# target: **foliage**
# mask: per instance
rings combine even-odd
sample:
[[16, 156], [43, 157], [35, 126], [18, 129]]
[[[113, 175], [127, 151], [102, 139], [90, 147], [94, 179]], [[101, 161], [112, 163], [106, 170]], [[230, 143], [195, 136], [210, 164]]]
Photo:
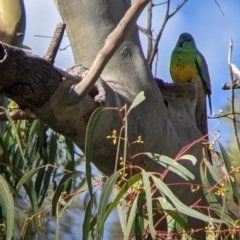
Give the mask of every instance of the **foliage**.
[[[238, 206], [238, 194], [234, 172], [239, 169], [231, 169], [231, 162], [225, 149], [220, 142], [221, 157], [226, 166], [227, 171], [225, 175], [219, 174], [207, 160], [202, 158], [200, 170], [203, 184], [196, 189], [202, 188], [209, 203], [208, 214], [201, 213], [201, 207], [196, 203], [189, 207], [176, 198], [171, 190], [163, 181], [170, 170], [188, 182], [191, 188], [191, 181], [196, 177], [178, 162], [185, 158], [194, 164], [200, 160], [183, 153], [176, 159], [172, 159], [166, 156], [146, 152], [141, 154], [153, 159], [166, 169], [160, 174], [149, 172], [130, 164], [137, 155], [130, 157], [129, 153], [132, 143], [127, 142], [125, 127], [130, 110], [140, 104], [144, 100], [144, 96], [141, 92], [128, 110], [126, 106], [121, 109], [97, 109], [92, 115], [87, 128], [86, 149], [86, 176], [81, 172], [75, 170], [76, 166], [74, 145], [68, 140], [53, 132], [38, 120], [31, 122], [22, 121], [14, 122], [10, 119], [4, 138], [0, 140], [2, 151], [1, 158], [0, 179], [1, 201], [0, 210], [2, 222], [1, 226], [2, 236], [18, 238], [16, 231], [14, 233], [14, 201], [16, 206], [17, 199], [27, 198], [31, 204], [20, 234], [20, 239], [29, 239], [33, 231], [37, 237], [42, 230], [42, 224], [45, 213], [51, 210], [51, 216], [55, 218], [56, 229], [55, 234], [55, 239], [59, 239], [60, 223], [59, 221], [65, 210], [77, 200], [81, 194], [88, 192], [90, 197], [86, 206], [82, 232], [82, 239], [103, 239], [104, 226], [111, 212], [120, 204], [125, 204], [129, 209], [129, 213], [124, 234], [124, 239], [131, 239], [134, 235], [138, 239], [146, 238], [150, 234], [153, 238], [158, 237], [159, 239], [179, 237], [190, 239], [193, 232], [188, 226], [188, 216], [196, 218], [206, 222], [206, 231], [209, 239], [216, 239], [228, 229], [225, 237], [238, 233], [239, 224], [237, 218], [230, 213], [227, 207], [229, 201], [234, 201]], [[123, 123], [118, 137], [116, 133], [111, 136], [106, 136], [118, 148], [122, 144], [126, 147], [122, 157], [119, 151], [116, 159], [122, 167], [104, 181], [93, 177], [90, 164], [92, 155], [92, 146], [94, 131], [102, 112], [109, 111], [118, 111]], [[159, 232], [155, 227], [153, 216], [154, 211], [163, 217], [158, 221], [168, 221], [168, 232]], [[133, 144], [141, 144], [143, 140], [139, 137]], [[209, 172], [216, 183], [210, 183]], [[118, 191], [111, 201], [113, 189]], [[138, 174], [132, 175], [133, 168], [137, 170]], [[100, 196], [97, 191], [92, 190], [102, 188]], [[51, 201], [51, 205], [46, 207], [45, 203]], [[97, 200], [97, 208], [92, 208]], [[214, 212], [219, 217], [215, 219]], [[223, 225], [228, 227], [221, 230]]]
[[[40, 210], [50, 195], [54, 192], [52, 200], [55, 208], [52, 208], [53, 215], [60, 197], [65, 200], [67, 205], [72, 199], [68, 196], [74, 183], [76, 178], [81, 176], [80, 173], [75, 171], [76, 160], [74, 147], [73, 143], [56, 133], [51, 131], [45, 124], [38, 120], [33, 122], [21, 121], [14, 122], [10, 119], [4, 136], [0, 137], [1, 153], [0, 163], [1, 191], [1, 196], [7, 198], [1, 201], [1, 206], [4, 221], [3, 227], [3, 232], [10, 236], [9, 229], [13, 232], [14, 217], [13, 210], [13, 202], [22, 201], [25, 199], [30, 202], [31, 206], [27, 212], [24, 224], [21, 231], [21, 239], [29, 239], [30, 233], [35, 232], [37, 236], [40, 231], [43, 214], [45, 210]], [[58, 203], [60, 211], [63, 207]], [[10, 237], [6, 239], [12, 239]]]
[[[98, 108], [92, 115], [88, 124], [85, 148], [86, 167], [85, 174], [77, 169], [83, 158], [76, 159], [77, 153], [72, 142], [49, 129], [45, 124], [38, 120], [32, 122], [24, 121], [13, 122], [7, 111], [5, 111], [9, 121], [4, 136], [0, 136], [0, 239], [25, 239], [38, 238], [44, 229], [44, 221], [48, 212], [55, 221], [55, 240], [60, 238], [60, 220], [66, 211], [80, 196], [85, 194], [86, 198], [85, 214], [82, 229], [82, 239], [103, 239], [105, 224], [110, 215], [118, 205], [128, 208], [128, 216], [124, 233], [124, 239], [145, 239], [149, 236], [159, 239], [169, 239], [174, 238], [191, 239], [192, 233], [199, 230], [188, 228], [188, 217], [200, 219], [206, 223], [207, 239], [226, 238], [239, 236], [239, 219], [235, 216], [239, 212], [239, 199], [237, 186], [239, 167], [239, 162], [233, 163], [232, 158], [238, 154], [230, 156], [218, 139], [220, 152], [217, 158], [222, 162], [217, 169], [204, 159], [200, 159], [184, 154], [195, 142], [188, 146], [174, 159], [158, 154], [149, 152], [139, 153], [134, 156], [130, 155], [132, 144], [140, 144], [145, 140], [140, 136], [132, 142], [128, 142], [128, 114], [145, 99], [143, 92], [140, 92], [130, 107], [125, 106], [121, 109], [111, 108]], [[91, 166], [94, 132], [103, 111], [117, 111], [122, 121], [122, 128], [114, 130], [111, 136], [106, 136], [116, 147], [116, 156], [115, 171], [111, 176], [98, 179], [92, 175]], [[202, 189], [209, 204], [204, 214], [197, 200], [192, 206], [188, 206], [181, 202], [173, 193], [169, 185], [165, 184], [165, 178], [170, 171], [181, 177], [193, 192]], [[168, 8], [165, 19], [156, 39], [152, 37], [151, 23], [148, 23], [147, 33], [149, 42], [147, 58], [150, 68], [157, 53], [158, 44], [167, 21], [184, 5], [185, 1], [173, 12], [169, 12], [170, 1], [167, 1]], [[154, 160], [164, 168], [163, 173], [153, 173], [132, 165], [133, 158], [143, 155]], [[202, 185], [195, 188], [191, 183], [195, 176], [180, 163], [182, 159], [190, 160], [194, 165], [197, 160], [201, 162], [200, 169]], [[18, 234], [15, 227], [18, 221], [16, 210], [19, 206], [19, 200], [29, 202], [30, 206], [25, 212], [20, 234]], [[158, 231], [153, 219], [156, 212], [160, 217], [158, 223], [167, 222], [167, 232]], [[120, 153], [120, 146], [124, 146], [124, 153]], [[113, 189], [117, 191], [112, 197]], [[132, 174], [135, 169], [138, 174]], [[239, 155], [239, 149], [235, 150]], [[235, 212], [234, 216], [230, 211]], [[150, 3], [150, 8], [154, 7]]]

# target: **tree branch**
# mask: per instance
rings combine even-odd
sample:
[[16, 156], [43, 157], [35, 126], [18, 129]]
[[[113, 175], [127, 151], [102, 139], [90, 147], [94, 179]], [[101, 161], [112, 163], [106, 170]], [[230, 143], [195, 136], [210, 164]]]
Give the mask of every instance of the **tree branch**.
[[158, 45], [161, 38], [162, 34], [169, 19], [175, 15], [183, 6], [188, 0], [184, 0], [181, 4], [177, 6], [175, 10], [170, 14], [169, 15], [170, 7], [170, 0], [168, 0], [167, 3], [167, 7], [164, 20], [162, 24], [162, 26], [155, 40], [154, 46], [149, 59], [148, 62], [149, 67], [152, 69], [152, 64], [156, 55], [156, 54], [158, 51]]
[[[29, 111], [15, 110], [9, 113], [10, 117], [14, 120], [25, 120], [32, 121], [38, 118], [35, 114]], [[1, 112], [0, 115], [0, 121], [8, 121], [7, 114], [6, 116], [5, 112]]]
[[74, 86], [72, 88], [76, 94], [72, 98], [71, 100], [73, 104], [79, 102], [93, 87], [95, 83], [99, 77], [104, 68], [119, 46], [121, 45], [125, 38], [129, 33], [132, 29], [142, 11], [150, 0], [135, 0], [120, 22], [114, 30], [108, 37], [105, 42], [104, 46], [97, 55], [94, 61], [87, 74], [81, 82]]
[[52, 64], [54, 64], [55, 58], [59, 49], [64, 33], [66, 26], [66, 24], [60, 23], [56, 26], [56, 27], [53, 38], [52, 39], [46, 54], [44, 57], [44, 59], [48, 61]]
[[153, 5], [151, 0], [148, 5], [147, 18], [147, 24], [148, 40], [147, 55], [147, 60], [149, 59], [152, 51], [152, 43], [153, 45], [152, 38], [152, 11]]
[[1, 94], [9, 97], [18, 103], [21, 109], [27, 108], [31, 109], [40, 107], [46, 103], [50, 98], [59, 85], [65, 78], [72, 79], [75, 83], [81, 80], [80, 79], [72, 76], [61, 70], [55, 67], [53, 67], [51, 63], [37, 56], [27, 52], [25, 52], [18, 48], [2, 43], [0, 43], [0, 75], [1, 77], [0, 82]]
[[237, 67], [237, 66], [231, 63], [228, 64], [231, 69], [232, 73], [236, 78], [235, 80], [230, 82], [231, 83], [225, 83], [222, 87], [223, 90], [228, 90], [232, 88], [235, 89], [239, 89], [240, 87], [240, 71]]

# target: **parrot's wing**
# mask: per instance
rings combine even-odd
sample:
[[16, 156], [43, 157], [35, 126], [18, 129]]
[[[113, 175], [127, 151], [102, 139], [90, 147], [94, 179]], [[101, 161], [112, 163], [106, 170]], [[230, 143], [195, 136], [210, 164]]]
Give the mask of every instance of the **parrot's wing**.
[[212, 112], [211, 98], [210, 96], [212, 91], [211, 90], [211, 85], [209, 73], [207, 64], [203, 55], [198, 51], [197, 52], [197, 58], [195, 63], [198, 70], [198, 72], [202, 80], [203, 84], [204, 87], [209, 99], [209, 104], [211, 114]]
[[175, 49], [174, 49], [171, 55], [169, 66], [170, 72], [171, 77], [174, 82], [174, 80], [172, 70], [174, 63], [173, 64], [174, 60]]
[[203, 56], [200, 52], [197, 52], [197, 55], [196, 64], [199, 74], [201, 77], [203, 81], [203, 83], [206, 88], [206, 90], [205, 88], [207, 94], [211, 95], [211, 84], [209, 74], [208, 67], [204, 57]]

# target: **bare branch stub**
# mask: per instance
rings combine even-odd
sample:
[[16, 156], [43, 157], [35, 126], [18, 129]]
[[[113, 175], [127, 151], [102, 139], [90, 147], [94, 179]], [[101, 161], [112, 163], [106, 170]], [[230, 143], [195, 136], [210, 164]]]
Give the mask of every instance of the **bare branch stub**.
[[59, 23], [56, 27], [56, 29], [54, 33], [54, 35], [52, 39], [46, 54], [43, 58], [48, 61], [52, 64], [54, 64], [55, 58], [63, 37], [66, 26], [67, 25], [63, 23]]
[[236, 79], [231, 82], [233, 83], [225, 83], [222, 87], [223, 90], [228, 90], [232, 88], [235, 89], [239, 89], [240, 87], [240, 71], [237, 67], [237, 66], [231, 63], [229, 63], [229, 68], [230, 66], [233, 75]]

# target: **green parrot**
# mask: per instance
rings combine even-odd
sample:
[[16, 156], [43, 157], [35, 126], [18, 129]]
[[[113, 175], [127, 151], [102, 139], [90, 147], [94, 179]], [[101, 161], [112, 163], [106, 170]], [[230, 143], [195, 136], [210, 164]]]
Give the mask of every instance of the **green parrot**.
[[199, 86], [198, 96], [198, 100], [195, 114], [197, 126], [200, 131], [204, 135], [208, 133], [207, 120], [206, 95], [208, 95], [210, 111], [212, 115], [211, 94], [211, 84], [209, 75], [208, 68], [206, 61], [203, 55], [199, 52], [197, 48], [193, 37], [188, 33], [182, 33], [179, 37], [177, 44], [173, 51], [171, 56], [170, 67], [170, 72], [174, 83], [183, 84], [190, 81], [194, 79], [198, 82]]

